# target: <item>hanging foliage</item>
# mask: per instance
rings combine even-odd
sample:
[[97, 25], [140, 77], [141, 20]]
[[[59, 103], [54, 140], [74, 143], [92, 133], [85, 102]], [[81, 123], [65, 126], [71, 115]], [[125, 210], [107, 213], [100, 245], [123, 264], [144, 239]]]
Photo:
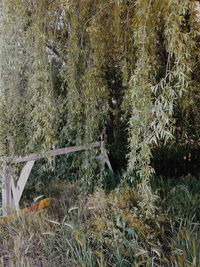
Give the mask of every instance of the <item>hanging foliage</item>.
[[50, 63], [48, 59], [46, 44], [46, 37], [45, 37], [47, 29], [48, 13], [48, 8], [45, 0], [39, 0], [35, 2], [34, 8], [31, 11], [31, 18], [30, 27], [27, 33], [29, 36], [29, 40], [32, 44], [30, 55], [31, 64], [30, 65], [27, 90], [28, 90], [28, 98], [30, 99], [30, 103], [28, 103], [30, 107], [30, 119], [33, 133], [32, 140], [33, 145], [39, 143], [44, 149], [51, 148], [55, 143], [55, 130], [56, 132], [55, 113], [56, 110], [53, 92], [52, 83], [50, 72]]
[[0, 143], [0, 154], [14, 154], [20, 150], [24, 151], [23, 147], [25, 143], [26, 135], [26, 125], [25, 121], [26, 113], [26, 99], [24, 96], [26, 88], [25, 71], [25, 67], [27, 63], [27, 58], [24, 52], [24, 48], [26, 41], [26, 36], [22, 30], [26, 22], [26, 17], [24, 7], [21, 1], [1, 1], [1, 28], [0, 71], [1, 75], [0, 84]]
[[[143, 201], [142, 206], [146, 214], [153, 213], [153, 203], [155, 199], [150, 187], [150, 179], [155, 172], [152, 164], [155, 148], [171, 145], [177, 146], [187, 142], [199, 144], [199, 125], [200, 119], [198, 115], [191, 123], [191, 117], [199, 108], [199, 21], [199, 2], [190, 0], [154, 0], [105, 0], [57, 0], [53, 1], [41, 0], [24, 1], [14, 0], [1, 0], [2, 7], [1, 26], [1, 44], [0, 133], [1, 155], [17, 154], [60, 146], [85, 144], [98, 140], [103, 134], [111, 153], [112, 162], [116, 170], [128, 169], [129, 181], [133, 182], [135, 177], [139, 178], [139, 187]], [[76, 169], [83, 177], [88, 171], [92, 177], [94, 186], [97, 173], [97, 165], [88, 160], [97, 153], [92, 150], [77, 159]], [[190, 133], [195, 127], [195, 135]]]

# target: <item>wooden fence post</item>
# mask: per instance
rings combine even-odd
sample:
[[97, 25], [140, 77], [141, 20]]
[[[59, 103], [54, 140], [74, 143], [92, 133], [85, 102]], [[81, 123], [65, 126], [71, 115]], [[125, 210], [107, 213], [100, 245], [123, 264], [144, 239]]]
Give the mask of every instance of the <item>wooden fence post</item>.
[[3, 172], [2, 181], [2, 202], [3, 216], [5, 216], [9, 215], [12, 211], [12, 199], [11, 186], [12, 172], [12, 168], [8, 165], [7, 164], [4, 168]]

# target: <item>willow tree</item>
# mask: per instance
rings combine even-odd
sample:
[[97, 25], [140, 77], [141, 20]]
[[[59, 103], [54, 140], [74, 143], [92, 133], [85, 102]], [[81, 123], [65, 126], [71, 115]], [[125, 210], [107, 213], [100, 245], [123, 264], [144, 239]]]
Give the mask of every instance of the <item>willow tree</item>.
[[[184, 1], [180, 0], [120, 0], [70, 0], [66, 1], [58, 0], [53, 1], [37, 0], [28, 2], [16, 0], [1, 0], [2, 4], [1, 67], [1, 108], [1, 134], [2, 154], [16, 153], [21, 154], [26, 152], [49, 148], [58, 145], [73, 145], [95, 141], [104, 134], [111, 152], [115, 158], [118, 150], [118, 158], [126, 156], [128, 178], [131, 182], [138, 176], [142, 199], [142, 206], [147, 215], [152, 212], [154, 198], [149, 183], [154, 171], [151, 163], [153, 149], [163, 144], [173, 143], [173, 137], [179, 134], [176, 121], [177, 111], [183, 114], [192, 109], [198, 108], [199, 102], [198, 98], [199, 82], [198, 74], [200, 69], [198, 62], [199, 57], [198, 2], [191, 0]], [[82, 175], [86, 175], [85, 169], [89, 170], [95, 184], [95, 165], [82, 159], [79, 170]], [[199, 142], [199, 116], [196, 120], [196, 141]], [[83, 155], [87, 159], [97, 152], [91, 151]], [[186, 117], [184, 130], [188, 131]]]
[[151, 167], [152, 147], [160, 141], [166, 142], [173, 137], [174, 118], [173, 120], [175, 101], [182, 97], [184, 91], [189, 89], [189, 83], [191, 79], [192, 62], [191, 61], [192, 50], [194, 47], [193, 32], [188, 30], [188, 21], [186, 21], [186, 16], [190, 10], [190, 1], [173, 1], [136, 1], [135, 5], [134, 30], [134, 42], [137, 56], [135, 69], [133, 74], [130, 79], [130, 86], [128, 91], [127, 100], [129, 97], [131, 116], [129, 122], [130, 142], [129, 165], [130, 170], [136, 169], [142, 181], [141, 186], [141, 192], [146, 203], [143, 200], [144, 206], [149, 207], [149, 202], [151, 202], [152, 194], [149, 194], [149, 180], [155, 170]]
[[15, 154], [19, 155], [38, 148], [33, 148], [38, 145], [45, 148], [51, 147], [54, 139], [53, 130], [53, 122], [54, 104], [51, 86], [50, 71], [49, 73], [50, 66], [46, 49], [45, 40], [45, 26], [46, 12], [45, 1], [34, 1], [34, 5], [30, 6], [24, 1], [16, 1], [2, 1], [1, 34], [1, 132], [1, 139], [2, 149], [1, 154]]

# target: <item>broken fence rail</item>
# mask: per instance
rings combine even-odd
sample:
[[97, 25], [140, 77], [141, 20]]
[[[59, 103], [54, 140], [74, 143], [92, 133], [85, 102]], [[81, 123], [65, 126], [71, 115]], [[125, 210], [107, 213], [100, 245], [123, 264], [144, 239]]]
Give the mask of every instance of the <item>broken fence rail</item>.
[[18, 157], [12, 160], [14, 161], [10, 162], [13, 164], [25, 162], [32, 161], [36, 160], [53, 156], [64, 155], [62, 154], [67, 154], [80, 151], [88, 150], [92, 148], [95, 148], [100, 147], [104, 145], [104, 141], [100, 141], [100, 142], [93, 143], [89, 145], [85, 146], [74, 146], [63, 148], [51, 150], [44, 153], [32, 153], [26, 156], [22, 157]]

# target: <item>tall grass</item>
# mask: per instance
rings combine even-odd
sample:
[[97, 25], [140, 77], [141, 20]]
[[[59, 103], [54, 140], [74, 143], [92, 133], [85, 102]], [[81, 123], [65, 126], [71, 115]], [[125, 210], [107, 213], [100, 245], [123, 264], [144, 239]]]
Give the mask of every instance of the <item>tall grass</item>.
[[75, 185], [64, 184], [54, 185], [53, 190], [48, 192], [49, 196], [53, 196], [57, 199], [51, 207], [46, 210], [29, 214], [11, 222], [0, 226], [0, 257], [2, 266], [82, 266], [122, 266], [161, 266], [188, 266], [195, 267], [200, 265], [200, 226], [198, 222], [199, 218], [199, 201], [197, 192], [199, 187], [199, 181], [195, 178], [183, 178], [175, 182], [171, 180], [155, 181], [152, 186], [160, 197], [157, 204], [157, 212], [155, 217], [147, 220], [142, 214], [138, 205], [138, 196], [135, 189], [125, 188], [113, 191], [108, 194], [103, 189], [97, 189], [92, 195], [81, 195]]

